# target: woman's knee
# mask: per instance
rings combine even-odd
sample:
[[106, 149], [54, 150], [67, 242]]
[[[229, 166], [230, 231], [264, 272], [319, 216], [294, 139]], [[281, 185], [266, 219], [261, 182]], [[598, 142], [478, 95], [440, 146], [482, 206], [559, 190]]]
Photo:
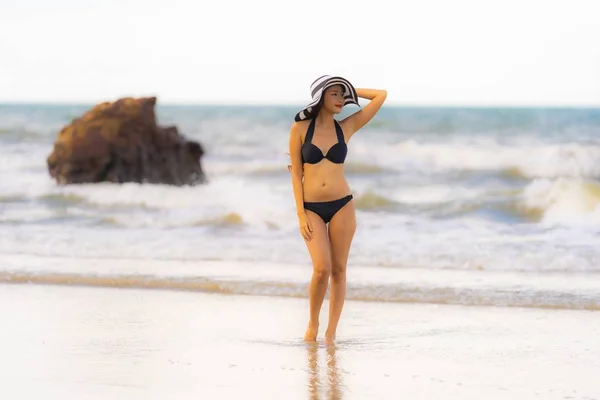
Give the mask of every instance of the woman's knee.
[[344, 278], [346, 275], [346, 267], [345, 263], [333, 263], [331, 271], [331, 275], [332, 279], [336, 280]]
[[318, 263], [313, 266], [313, 271], [319, 280], [324, 280], [328, 279], [330, 274], [331, 274], [332, 269], [331, 264], [326, 263], [322, 262], [324, 263]]

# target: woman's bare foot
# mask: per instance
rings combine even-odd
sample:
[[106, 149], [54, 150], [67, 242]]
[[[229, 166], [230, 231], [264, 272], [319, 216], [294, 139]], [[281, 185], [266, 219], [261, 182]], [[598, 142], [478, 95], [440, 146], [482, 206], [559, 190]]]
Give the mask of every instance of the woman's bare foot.
[[331, 344], [333, 344], [335, 341], [335, 332], [326, 331], [325, 335], [325, 339], [326, 343]]
[[317, 336], [318, 332], [318, 325], [312, 325], [310, 323], [306, 331], [304, 338], [305, 341], [316, 341]]

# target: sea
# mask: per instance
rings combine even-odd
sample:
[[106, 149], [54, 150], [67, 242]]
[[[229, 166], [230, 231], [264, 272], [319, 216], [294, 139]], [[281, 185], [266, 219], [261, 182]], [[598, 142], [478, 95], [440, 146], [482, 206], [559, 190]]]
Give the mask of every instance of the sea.
[[[600, 108], [434, 107], [384, 106], [374, 119], [351, 139], [345, 169], [357, 210], [357, 228], [348, 263], [348, 298], [360, 301], [387, 302], [415, 302], [504, 307], [531, 307], [600, 310]], [[160, 105], [160, 98], [156, 110], [159, 125], [176, 125], [182, 134], [201, 143], [207, 152], [201, 161], [208, 180], [204, 185], [180, 187], [156, 184], [108, 183], [59, 186], [49, 177], [46, 160], [60, 129], [94, 105], [0, 104], [0, 282], [15, 283], [111, 286], [265, 296], [306, 297], [312, 266], [299, 230], [289, 170], [288, 135], [297, 106]], [[348, 105], [340, 119], [358, 109]]]

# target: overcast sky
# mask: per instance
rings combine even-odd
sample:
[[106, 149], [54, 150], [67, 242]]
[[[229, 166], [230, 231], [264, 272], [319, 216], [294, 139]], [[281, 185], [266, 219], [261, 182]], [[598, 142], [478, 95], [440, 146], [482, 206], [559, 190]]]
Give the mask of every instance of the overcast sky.
[[505, 0], [501, 1], [469, 0], [433, 0], [405, 1], [379, 0], [346, 1], [224, 0], [215, 1], [187, 0], [0, 0], [0, 102], [97, 102], [125, 96], [157, 95], [161, 103], [303, 104], [309, 102], [309, 85], [318, 75], [331, 74], [345, 76], [357, 87], [387, 88], [389, 104], [416, 105], [600, 105], [600, 0]]

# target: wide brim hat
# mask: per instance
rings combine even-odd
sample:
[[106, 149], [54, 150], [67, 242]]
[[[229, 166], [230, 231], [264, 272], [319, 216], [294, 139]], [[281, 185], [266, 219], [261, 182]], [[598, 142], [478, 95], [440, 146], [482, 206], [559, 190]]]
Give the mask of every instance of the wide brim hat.
[[353, 104], [360, 106], [355, 88], [347, 79], [337, 76], [323, 75], [315, 80], [311, 85], [310, 89], [312, 98], [312, 100], [309, 104], [296, 114], [295, 121], [301, 121], [313, 118], [313, 114], [315, 107], [320, 102], [322, 95], [326, 89], [332, 86], [339, 85], [343, 86], [345, 100], [344, 105]]

